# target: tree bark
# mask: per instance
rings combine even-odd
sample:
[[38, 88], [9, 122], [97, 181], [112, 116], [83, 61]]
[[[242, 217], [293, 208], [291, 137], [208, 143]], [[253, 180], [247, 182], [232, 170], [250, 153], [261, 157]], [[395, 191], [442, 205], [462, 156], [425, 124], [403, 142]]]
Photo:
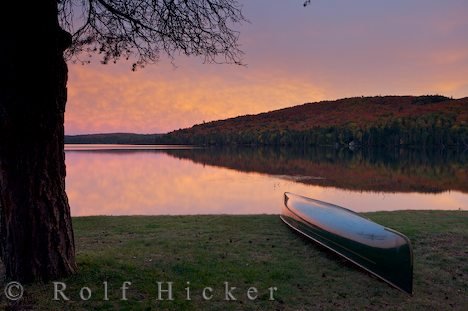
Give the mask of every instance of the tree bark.
[[[3, 42], [0, 51], [0, 207], [0, 252], [7, 278], [25, 282], [53, 279], [71, 274], [76, 271], [74, 239], [69, 205], [65, 190], [64, 117], [66, 99], [67, 67], [63, 57], [63, 51], [70, 43], [70, 35], [62, 30], [58, 25], [56, 0], [33, 1], [6, 1], [0, 14], [0, 36]], [[13, 23], [6, 15], [13, 15], [17, 20]]]

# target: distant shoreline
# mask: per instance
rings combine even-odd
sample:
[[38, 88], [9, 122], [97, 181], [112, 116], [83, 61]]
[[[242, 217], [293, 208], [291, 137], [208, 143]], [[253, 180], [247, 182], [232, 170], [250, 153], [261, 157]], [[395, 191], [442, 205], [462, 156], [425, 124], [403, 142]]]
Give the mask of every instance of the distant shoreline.
[[347, 146], [351, 148], [360, 147], [397, 147], [401, 146], [420, 147], [435, 147], [440, 148], [455, 147], [468, 148], [468, 98], [454, 99], [437, 95], [430, 96], [392, 96], [360, 97], [306, 104], [255, 115], [248, 115], [195, 125], [190, 128], [182, 129], [163, 134], [110, 133], [100, 134], [65, 135], [65, 144], [148, 144], [216, 146], [252, 145], [273, 146]]

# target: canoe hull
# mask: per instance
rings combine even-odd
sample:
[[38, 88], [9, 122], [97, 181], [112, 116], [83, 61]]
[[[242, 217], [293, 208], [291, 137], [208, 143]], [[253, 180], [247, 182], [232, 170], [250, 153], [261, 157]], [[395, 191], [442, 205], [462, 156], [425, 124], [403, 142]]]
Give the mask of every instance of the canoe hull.
[[407, 237], [400, 233], [371, 221], [345, 208], [320, 201], [285, 192], [284, 205], [280, 218], [289, 226], [296, 231], [331, 250], [393, 286], [412, 295], [413, 271], [413, 259], [411, 243]]

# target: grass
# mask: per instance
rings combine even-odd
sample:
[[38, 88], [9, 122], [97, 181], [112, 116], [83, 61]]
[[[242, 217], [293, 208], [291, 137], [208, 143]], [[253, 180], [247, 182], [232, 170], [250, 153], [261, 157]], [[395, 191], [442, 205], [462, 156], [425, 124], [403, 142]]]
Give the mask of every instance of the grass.
[[[347, 263], [330, 252], [304, 239], [293, 232], [275, 215], [235, 216], [80, 217], [74, 218], [79, 274], [63, 280], [67, 285], [66, 294], [71, 301], [53, 301], [53, 286], [51, 282], [27, 285], [22, 299], [16, 303], [7, 302], [3, 294], [0, 299], [0, 307], [16, 310], [28, 309], [41, 310], [193, 310], [364, 310], [427, 310], [466, 310], [468, 282], [468, 213], [461, 211], [401, 211], [364, 214], [375, 221], [405, 234], [411, 239], [414, 250], [414, 296], [409, 296]], [[157, 281], [173, 283], [174, 301], [157, 301]], [[224, 301], [224, 281], [238, 288], [233, 291], [236, 301]], [[85, 285], [93, 291], [89, 301], [80, 301], [79, 291]], [[201, 290], [208, 286], [213, 288], [213, 298], [209, 301], [202, 300]], [[128, 301], [121, 301], [121, 288], [123, 281], [131, 281], [127, 294]], [[246, 293], [249, 287], [258, 288], [258, 299], [254, 301], [247, 299]], [[268, 287], [278, 287], [274, 295], [275, 300], [270, 301]], [[190, 282], [191, 301], [185, 300], [187, 281]], [[104, 300], [103, 281], [108, 283], [108, 301]]]

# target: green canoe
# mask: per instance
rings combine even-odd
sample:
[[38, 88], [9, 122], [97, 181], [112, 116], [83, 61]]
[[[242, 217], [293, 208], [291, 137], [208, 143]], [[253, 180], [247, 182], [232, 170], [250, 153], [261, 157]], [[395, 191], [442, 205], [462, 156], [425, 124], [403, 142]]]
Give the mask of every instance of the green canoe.
[[303, 235], [324, 246], [393, 286], [412, 295], [413, 273], [413, 260], [411, 243], [407, 237], [400, 233], [371, 221], [348, 209], [324, 202], [289, 193], [284, 193], [284, 206], [280, 217], [290, 227]]

